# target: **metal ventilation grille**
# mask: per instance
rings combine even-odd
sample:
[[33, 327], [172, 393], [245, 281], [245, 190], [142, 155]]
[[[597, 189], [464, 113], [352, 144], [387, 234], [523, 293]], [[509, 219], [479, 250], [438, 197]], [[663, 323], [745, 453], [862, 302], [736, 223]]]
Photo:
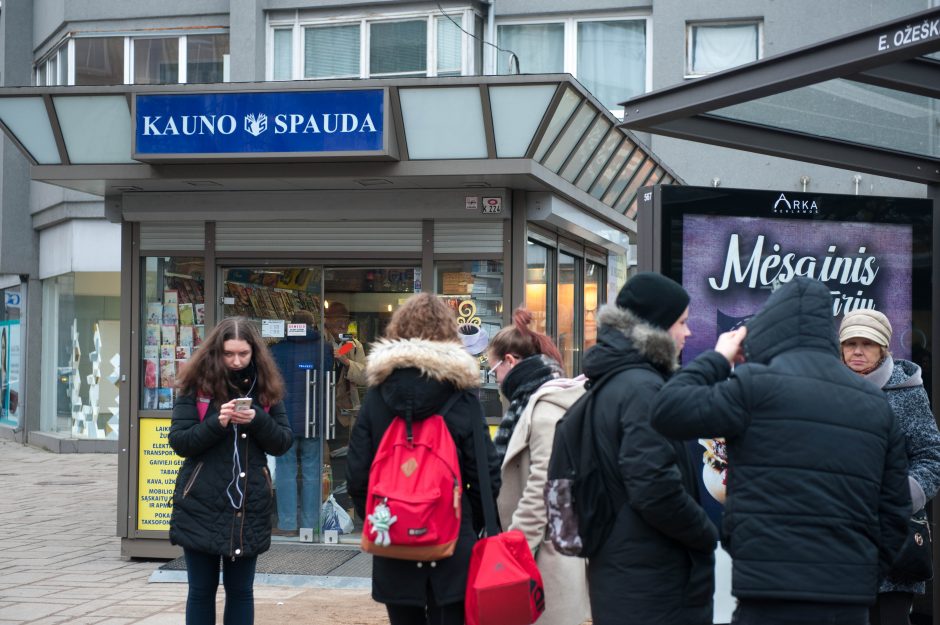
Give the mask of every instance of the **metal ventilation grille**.
[[434, 253], [503, 253], [503, 221], [445, 222], [434, 222]]
[[262, 252], [420, 252], [422, 248], [422, 225], [420, 221], [408, 222], [232, 222], [219, 222], [216, 226], [216, 249], [221, 252], [231, 251]]
[[204, 226], [202, 222], [193, 223], [140, 223], [140, 251], [183, 250], [203, 251], [205, 241]]

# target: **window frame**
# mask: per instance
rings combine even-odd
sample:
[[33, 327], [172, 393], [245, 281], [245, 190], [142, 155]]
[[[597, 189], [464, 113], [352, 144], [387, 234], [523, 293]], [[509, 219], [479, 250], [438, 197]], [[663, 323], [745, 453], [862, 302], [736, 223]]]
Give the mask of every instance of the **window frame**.
[[[64, 37], [33, 63], [33, 80], [36, 86], [49, 86], [47, 79], [49, 63], [55, 58], [57, 65], [56, 76], [57, 80], [56, 85], [67, 86], [75, 86], [75, 40], [85, 38], [98, 39], [123, 37], [124, 56], [123, 61], [123, 84], [128, 85], [134, 84], [134, 40], [141, 39], [174, 38], [178, 40], [179, 51], [179, 66], [177, 82], [168, 84], [188, 84], [188, 34], [192, 34], [184, 30], [174, 29], [167, 29], [144, 33], [110, 32], [72, 33]], [[230, 37], [230, 30], [226, 28], [209, 28], [200, 31], [198, 35], [226, 35]], [[60, 56], [64, 50], [67, 65], [63, 70]], [[223, 69], [223, 82], [230, 82], [230, 77], [226, 77]], [[231, 52], [229, 52], [229, 68], [231, 65]]]
[[[427, 22], [426, 34], [427, 46], [425, 76], [430, 78], [438, 76], [438, 52], [437, 48], [438, 18], [449, 16], [455, 20], [465, 32], [460, 33], [461, 66], [460, 71], [462, 76], [473, 75], [479, 68], [475, 68], [474, 39], [466, 33], [473, 32], [474, 20], [481, 15], [470, 6], [445, 9], [443, 14], [436, 10], [387, 12], [379, 15], [357, 12], [350, 12], [327, 17], [295, 11], [292, 16], [278, 17], [267, 15], [265, 50], [265, 80], [274, 82], [274, 30], [291, 29], [292, 65], [289, 78], [276, 80], [329, 80], [335, 77], [313, 78], [304, 78], [303, 54], [307, 28], [350, 25], [359, 24], [359, 75], [351, 78], [366, 79], [371, 77], [369, 54], [372, 24], [423, 20]], [[394, 77], [396, 74], [380, 74], [381, 78]], [[400, 75], [413, 77], [412, 71]]]
[[764, 58], [764, 20], [760, 18], [744, 18], [740, 19], [702, 20], [689, 21], [686, 23], [685, 46], [684, 79], [692, 79], [718, 72], [693, 72], [693, 29], [699, 27], [722, 26], [738, 26], [753, 25], [757, 27], [757, 56], [755, 61]]
[[[653, 64], [652, 59], [653, 55], [652, 36], [652, 15], [646, 12], [628, 11], [629, 12], [602, 13], [573, 17], [543, 16], [534, 18], [526, 17], [519, 17], [504, 19], [497, 17], [496, 22], [496, 45], [502, 46], [499, 37], [499, 26], [539, 25], [548, 24], [564, 24], [564, 30], [563, 73], [567, 73], [577, 78], [578, 58], [577, 52], [578, 42], [578, 24], [586, 22], [641, 21], [645, 21], [645, 78], [644, 92], [650, 92], [653, 86], [652, 75]], [[622, 119], [623, 108], [617, 107], [608, 110]], [[493, 68], [499, 75], [499, 67]]]

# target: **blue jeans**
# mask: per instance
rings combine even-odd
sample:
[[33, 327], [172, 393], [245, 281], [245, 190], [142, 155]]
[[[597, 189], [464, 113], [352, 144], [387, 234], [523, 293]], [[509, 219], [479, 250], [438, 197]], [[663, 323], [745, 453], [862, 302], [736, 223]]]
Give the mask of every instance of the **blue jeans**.
[[[321, 440], [317, 438], [294, 437], [294, 442], [288, 452], [276, 458], [276, 470], [275, 474], [278, 524], [278, 528], [284, 530], [296, 530], [300, 527], [309, 528], [317, 528], [321, 501]], [[301, 504], [299, 510], [297, 504], [297, 489], [298, 461], [301, 474], [300, 499]]]
[[225, 599], [223, 621], [224, 625], [252, 625], [254, 620], [253, 585], [257, 556], [232, 559], [185, 548], [184, 552], [187, 568], [187, 575], [189, 584], [186, 608], [186, 625], [216, 625], [216, 597], [219, 580], [219, 563], [221, 558]]

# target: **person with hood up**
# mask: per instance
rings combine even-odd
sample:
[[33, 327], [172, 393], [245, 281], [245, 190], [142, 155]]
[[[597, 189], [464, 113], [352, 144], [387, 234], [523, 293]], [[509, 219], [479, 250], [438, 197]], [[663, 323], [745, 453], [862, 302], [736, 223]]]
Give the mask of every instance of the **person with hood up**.
[[598, 342], [585, 356], [584, 373], [592, 383], [612, 371], [612, 377], [595, 391], [593, 415], [601, 452], [616, 460], [623, 483], [608, 486], [608, 491], [625, 493], [610, 536], [588, 564], [590, 603], [594, 625], [712, 625], [714, 581], [714, 553], [719, 533], [698, 502], [698, 477], [685, 443], [658, 434], [649, 423], [653, 398], [678, 365], [678, 355], [691, 332], [687, 326], [689, 297], [681, 285], [657, 273], [640, 273], [628, 280], [613, 303], [603, 307], [598, 316]]
[[874, 602], [879, 581], [906, 538], [911, 507], [903, 436], [882, 391], [847, 369], [840, 361], [829, 289], [819, 281], [799, 277], [777, 289], [746, 326], [720, 335], [714, 351], [706, 351], [673, 377], [656, 398], [652, 425], [665, 435], [686, 438], [725, 437], [729, 467], [722, 544], [733, 558], [732, 592], [738, 601], [733, 623], [743, 625], [826, 623], [842, 625], [867, 625], [869, 605]]
[[489, 343], [488, 358], [501, 390], [509, 405], [496, 434], [494, 442], [502, 461], [502, 486], [497, 500], [501, 526], [507, 530], [519, 529], [525, 535], [542, 577], [546, 599], [546, 609], [538, 621], [539, 625], [579, 625], [590, 617], [586, 560], [560, 555], [547, 537], [547, 513], [543, 491], [546, 481], [556, 425], [568, 409], [584, 392], [584, 375], [574, 379], [564, 378], [560, 353], [549, 337], [529, 328], [533, 316], [527, 310], [520, 308], [513, 313], [513, 324], [500, 330]]
[[[841, 322], [839, 334], [843, 362], [853, 371], [883, 390], [904, 436], [909, 465], [908, 480], [914, 516], [919, 519], [926, 519], [925, 505], [940, 490], [940, 436], [923, 383], [920, 367], [911, 361], [893, 358], [888, 349], [892, 335], [892, 325], [884, 314], [875, 310], [861, 309], [846, 314]], [[910, 582], [893, 579], [890, 573], [881, 582], [876, 603], [870, 610], [870, 625], [908, 625], [914, 594], [924, 594], [925, 581]]]
[[351, 435], [347, 463], [347, 477], [350, 495], [360, 518], [364, 518], [370, 468], [382, 438], [395, 417], [420, 420], [438, 413], [456, 392], [460, 395], [443, 417], [456, 446], [461, 477], [464, 484], [461, 496], [461, 527], [454, 554], [439, 561], [419, 562], [372, 556], [372, 598], [386, 605], [391, 625], [461, 625], [464, 621], [464, 601], [471, 551], [484, 524], [478, 477], [480, 471], [489, 471], [494, 492], [498, 493], [500, 481], [498, 460], [492, 442], [486, 437], [488, 467], [478, 467], [475, 458], [473, 419], [483, 420], [479, 401], [474, 392], [480, 383], [479, 362], [463, 349], [452, 309], [431, 293], [424, 293], [413, 296], [394, 312], [383, 339], [375, 344], [369, 356], [366, 370], [369, 386]]
[[[305, 335], [290, 336], [271, 347], [271, 352], [285, 380], [288, 389], [285, 404], [293, 433], [293, 444], [285, 455], [276, 457], [275, 478], [278, 522], [273, 534], [283, 536], [297, 536], [300, 528], [316, 528], [321, 502], [321, 455], [323, 443], [317, 431], [313, 431], [313, 425], [320, 423], [321, 415], [317, 413], [311, 414], [309, 423], [306, 402], [307, 370], [314, 379], [321, 366], [327, 371], [333, 367], [333, 354], [331, 349], [325, 349], [312, 312], [298, 309], [291, 317], [291, 323], [305, 325]], [[312, 411], [319, 411], [322, 402], [316, 399], [308, 409]], [[300, 477], [300, 507], [298, 508], [298, 470]]]

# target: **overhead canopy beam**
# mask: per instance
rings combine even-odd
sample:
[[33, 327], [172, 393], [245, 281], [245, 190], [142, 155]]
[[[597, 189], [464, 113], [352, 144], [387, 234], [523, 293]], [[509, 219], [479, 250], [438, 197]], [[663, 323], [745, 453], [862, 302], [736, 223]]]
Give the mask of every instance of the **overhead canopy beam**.
[[884, 88], [906, 92], [935, 99], [940, 99], [940, 62], [928, 59], [918, 58], [871, 69], [857, 74], [844, 77], [850, 80]]
[[756, 125], [729, 121], [707, 116], [697, 116], [633, 128], [656, 134], [770, 155], [785, 158], [850, 169], [922, 183], [940, 183], [940, 162], [881, 149], [822, 138], [812, 135], [782, 131]]

